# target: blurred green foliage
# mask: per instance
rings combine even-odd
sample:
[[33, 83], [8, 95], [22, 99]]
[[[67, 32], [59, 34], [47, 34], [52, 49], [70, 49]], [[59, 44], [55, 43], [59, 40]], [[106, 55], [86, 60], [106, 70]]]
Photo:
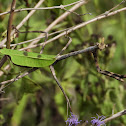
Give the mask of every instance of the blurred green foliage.
[[[5, 93], [0, 95], [1, 99], [3, 98], [9, 98], [6, 100], [0, 101], [0, 124], [4, 126], [56, 126], [64, 126], [67, 118], [67, 106], [66, 101], [61, 91], [52, 76], [50, 71], [48, 67], [44, 67], [32, 73], [26, 77], [19, 80], [10, 85], [5, 89]], [[67, 94], [71, 102], [73, 112], [79, 116], [81, 120], [88, 120], [90, 121], [92, 117], [96, 116], [96, 113], [108, 117], [112, 115], [112, 110], [115, 113], [124, 109], [125, 109], [126, 103], [125, 99], [126, 97], [126, 84], [124, 81], [123, 83], [116, 80], [97, 73], [91, 53], [86, 53], [80, 55], [68, 58], [59, 62], [55, 65], [55, 68], [57, 76], [60, 81], [63, 88]], [[94, 22], [82, 28], [72, 32], [69, 36], [72, 38], [72, 42], [68, 48], [64, 53], [66, 53], [84, 48], [96, 43], [103, 37], [105, 38], [105, 42], [110, 46], [106, 50], [99, 52], [99, 63], [101, 68], [107, 70], [117, 73], [124, 74], [126, 73], [126, 68], [125, 70], [126, 62], [126, 41], [126, 13], [122, 12], [110, 17], [106, 18], [102, 20]], [[90, 1], [75, 11], [80, 14], [89, 12], [93, 15], [87, 15], [80, 17], [73, 14], [70, 15], [64, 20], [55, 26], [50, 32], [58, 31], [78, 24], [84, 21], [87, 21], [92, 18], [110, 9], [122, 1], [120, 0], [113, 1], [105, 0], [93, 0], [95, 1]], [[63, 14], [64, 10], [58, 9], [54, 9], [52, 10], [40, 10], [36, 11], [20, 30], [24, 31], [39, 30], [43, 30], [58, 17]], [[55, 55], [63, 48], [68, 40], [64, 37], [61, 38], [47, 45], [44, 50], [46, 54], [50, 54]], [[22, 70], [27, 68], [24, 68], [11, 64], [11, 68], [10, 71], [4, 71], [4, 75], [0, 77], [0, 82], [16, 77], [17, 73]], [[52, 0], [54, 1], [48, 0], [43, 3], [42, 7], [43, 6], [54, 6], [63, 4], [67, 4], [77, 1], [75, 0]], [[13, 43], [19, 43], [19, 42], [37, 37], [40, 34], [36, 33], [29, 33], [25, 34], [20, 34], [19, 37], [14, 40]], [[126, 117], [125, 115], [107, 123], [107, 126], [126, 126]], [[0, 16], [0, 31], [1, 35], [7, 29], [8, 15]], [[28, 11], [16, 13], [14, 17], [13, 25], [18, 25], [23, 18], [27, 15]], [[0, 0], [0, 11], [1, 13], [9, 10], [12, 1]], [[17, 3], [16, 8], [22, 8], [27, 7], [25, 0], [18, 0]], [[29, 7], [34, 7], [39, 0], [28, 0]], [[33, 52], [40, 52], [40, 46], [34, 49], [29, 50]], [[28, 44], [20, 45], [15, 49], [17, 49], [28, 46]], [[126, 3], [122, 4], [117, 9], [124, 7]], [[3, 67], [7, 65], [10, 62], [6, 62], [6, 63]], [[40, 41], [41, 43], [44, 39]]]

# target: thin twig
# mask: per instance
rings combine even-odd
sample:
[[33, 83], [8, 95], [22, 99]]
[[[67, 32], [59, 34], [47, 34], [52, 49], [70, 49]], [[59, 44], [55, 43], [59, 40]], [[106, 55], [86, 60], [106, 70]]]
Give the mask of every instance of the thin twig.
[[103, 120], [101, 121], [105, 122], [105, 123], [117, 118], [118, 117], [125, 115], [126, 115], [126, 110], [123, 110], [115, 114], [110, 117]]
[[[64, 14], [57, 19], [56, 19], [56, 21], [54, 21], [54, 24], [56, 24], [59, 18], [60, 19], [61, 17], [65, 17], [65, 14], [71, 14], [69, 12], [73, 12], [74, 11], [74, 6], [73, 9], [72, 8], [70, 10], [68, 10], [69, 12], [66, 12]], [[32, 46], [36, 46], [34, 44], [36, 44], [40, 39], [38, 39], [34, 41], [27, 48], [31, 47], [32, 48]], [[99, 16], [103, 16], [104, 15], [104, 17], [103, 18], [105, 18], [106, 16], [109, 16], [105, 14], [106, 12], [96, 17], [96, 20], [95, 21], [100, 20], [100, 19], [98, 19]], [[53, 23], [50, 26], [48, 26], [48, 28], [45, 30], [44, 31], [50, 31], [47, 29], [50, 28], [51, 26], [53, 26]], [[74, 27], [72, 27], [68, 29], [72, 29], [73, 28], [74, 31]], [[42, 34], [39, 37], [44, 36]], [[54, 41], [53, 38], [51, 40]], [[77, 5], [74, 5], [77, 6]], [[91, 22], [88, 22], [91, 23]], [[76, 31], [76, 28], [75, 28]], [[65, 36], [65, 33], [64, 33]], [[58, 36], [61, 37], [61, 36]], [[58, 39], [58, 38], [55, 38]], [[80, 3], [78, 5], [79, 5]], [[88, 23], [86, 25], [87, 25]], [[46, 44], [48, 44], [46, 43]], [[39, 45], [37, 47], [39, 46]], [[86, 2], [85, 2], [86, 3]], [[111, 15], [110, 16], [111, 16]], [[89, 21], [90, 21], [90, 20]], [[94, 22], [94, 21], [93, 22]], [[85, 23], [86, 23], [86, 22]], [[76, 26], [75, 26], [76, 27]], [[83, 26], [82, 27], [83, 27]], [[80, 27], [81, 28], [81, 27]], [[78, 28], [77, 29], [78, 29]], [[71, 32], [71, 31], [70, 31]], [[61, 33], [62, 34], [62, 33]]]
[[[57, 6], [48, 7], [34, 8], [23, 8], [15, 10], [13, 11], [16, 12], [27, 11], [30, 10], [28, 11], [35, 10], [44, 10], [57, 9], [61, 9], [62, 7], [66, 8], [65, 7], [73, 6], [72, 5], [85, 1], [83, 0], [79, 0], [81, 1], [74, 2], [70, 4]], [[10, 11], [6, 12], [0, 13], [0, 16], [10, 13]]]
[[83, 16], [88, 14], [91, 15], [93, 14], [91, 13], [79, 14], [73, 11], [68, 10], [64, 8], [64, 7], [63, 5], [61, 9], [65, 10], [67, 12], [72, 13], [78, 16]]
[[15, 79], [8, 84], [4, 86], [2, 85], [0, 88], [0, 93], [4, 93], [3, 92], [5, 93], [3, 89], [4, 89], [14, 82], [16, 81], [20, 74], [20, 73], [15, 77], [17, 78], [13, 78]]
[[54, 78], [58, 85], [65, 97], [71, 112], [72, 112], [72, 110], [69, 99], [66, 94], [61, 85], [56, 76], [55, 71], [53, 66], [51, 64], [50, 69]]

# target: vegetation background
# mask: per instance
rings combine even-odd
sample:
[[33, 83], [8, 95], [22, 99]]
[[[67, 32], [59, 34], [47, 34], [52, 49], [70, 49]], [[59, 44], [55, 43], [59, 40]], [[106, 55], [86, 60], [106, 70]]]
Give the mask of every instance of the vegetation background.
[[[67, 110], [66, 101], [61, 91], [53, 78], [49, 68], [45, 67], [40, 69], [17, 81], [10, 85], [5, 89], [5, 93], [1, 93], [0, 108], [0, 125], [5, 126], [64, 126], [67, 118]], [[126, 81], [122, 82], [116, 80], [105, 76], [98, 73], [95, 66], [93, 58], [91, 53], [84, 53], [61, 61], [56, 64], [55, 68], [57, 76], [60, 81], [62, 86], [70, 99], [73, 112], [78, 115], [80, 120], [84, 121], [86, 120], [90, 121], [92, 117], [96, 117], [96, 113], [99, 115], [103, 115], [107, 117], [111, 116], [113, 111], [115, 113], [119, 111], [124, 110], [126, 105]], [[68, 48], [64, 53], [68, 53], [72, 51], [77, 50], [88, 47], [92, 44], [96, 44], [103, 36], [105, 39], [105, 43], [111, 45], [103, 51], [99, 52], [99, 63], [101, 68], [115, 73], [126, 74], [126, 15], [125, 11], [124, 11], [113, 16], [91, 23], [80, 29], [73, 31], [68, 35], [72, 38], [72, 42]], [[92, 13], [92, 15], [87, 14], [83, 16], [78, 16], [72, 13], [62, 21], [58, 24], [53, 27], [50, 33], [68, 28], [76, 25], [82, 22], [87, 21], [101, 14], [115, 6], [121, 2], [121, 0], [91, 0], [75, 11], [79, 14]], [[53, 9], [51, 10], [37, 10], [21, 28], [20, 31], [26, 31], [37, 30], [42, 31], [57, 18], [65, 12], [64, 10], [60, 9]], [[64, 36], [47, 45], [44, 50], [44, 53], [57, 55], [63, 47], [64, 47], [68, 40]], [[19, 72], [27, 68], [25, 68], [14, 65], [8, 60], [2, 68], [4, 68], [8, 63], [11, 64], [11, 69], [4, 71], [4, 74], [0, 78], [0, 82], [14, 78]], [[41, 6], [42, 7], [46, 7], [70, 4], [78, 0], [45, 0]], [[16, 9], [21, 8], [33, 7], [37, 4], [38, 0], [17, 0], [16, 5]], [[24, 33], [26, 34], [21, 34], [11, 43], [18, 43], [27, 40], [35, 38], [40, 34], [38, 33]], [[0, 31], [1, 35], [0, 39], [2, 40], [2, 34], [7, 28], [9, 14], [0, 16]], [[107, 122], [107, 126], [126, 126], [126, 116], [124, 115], [108, 123]], [[28, 11], [22, 11], [14, 15], [13, 25], [17, 26], [20, 22], [28, 13]], [[0, 0], [0, 13], [10, 10], [11, 2], [13, 1], [4, 0]], [[37, 47], [33, 49], [28, 49], [28, 51], [35, 52], [39, 52], [41, 48]], [[22, 45], [17, 45], [16, 50], [27, 46], [29, 44], [24, 44]], [[116, 9], [122, 8], [126, 6], [126, 2], [117, 8]], [[40, 44], [44, 39], [39, 41]], [[47, 39], [53, 38], [52, 36]], [[70, 7], [65, 8], [69, 9]], [[28, 1], [28, 5], [26, 4]]]

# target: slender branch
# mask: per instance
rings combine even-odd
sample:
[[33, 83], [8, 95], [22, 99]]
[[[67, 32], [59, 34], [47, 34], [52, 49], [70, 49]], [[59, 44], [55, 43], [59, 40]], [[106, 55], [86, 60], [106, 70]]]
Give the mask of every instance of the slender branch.
[[92, 13], [89, 13], [79, 14], [73, 11], [68, 10], [66, 9], [62, 6], [63, 7], [61, 9], [65, 10], [67, 12], [72, 13], [78, 16], [83, 16], [87, 14], [92, 15]]
[[[86, 26], [86, 25], [94, 22], [105, 18], [111, 16], [112, 16], [123, 11], [126, 11], [126, 7], [120, 9], [107, 14], [106, 16], [106, 14], [107, 10], [105, 13], [101, 14], [94, 18], [90, 20], [77, 25], [63, 30], [48, 34], [48, 36], [49, 36], [62, 32], [62, 33], [58, 35], [53, 38], [48, 40], [46, 43], [47, 44], [58, 39], [66, 34], [66, 30], [67, 32], [68, 33], [73, 32], [73, 31], [83, 27]], [[20, 49], [23, 50], [31, 48], [35, 48], [43, 45], [43, 43], [38, 44], [36, 45], [32, 45], [34, 44], [40, 40], [40, 39], [45, 37], [42, 36], [41, 36], [37, 37], [37, 38], [26, 41], [19, 43], [17, 45], [23, 44], [33, 41], [34, 41], [36, 42], [32, 44], [27, 47]], [[15, 46], [16, 44], [13, 44], [10, 46]], [[0, 47], [4, 47], [6, 46], [1, 46], [0, 44]], [[51, 24], [48, 28], [51, 29], [49, 27], [51, 27]], [[111, 10], [110, 8], [109, 12]]]
[[[69, 29], [69, 33], [77, 29], [85, 26], [86, 25], [96, 21], [107, 17], [110, 16], [114, 15], [122, 11], [125, 11], [126, 9], [126, 8], [121, 8], [123, 9], [120, 9], [116, 11], [109, 13], [109, 15], [107, 14], [106, 16], [106, 12], [108, 12], [107, 10], [105, 13], [101, 14], [98, 16], [86, 22], [80, 24], [76, 26], [68, 28], [67, 29], [56, 32], [54, 32], [54, 34], [52, 33], [47, 36], [53, 35], [56, 33], [59, 33], [63, 31], [68, 31]], [[30, 48], [36, 48], [34, 47], [42, 46], [42, 43], [37, 45], [32, 45], [38, 42], [42, 37], [43, 39], [43, 37], [41, 34], [40, 36], [34, 39], [26, 41], [21, 43], [22, 44], [33, 41], [33, 44], [31, 44], [27, 47], [20, 50], [22, 50]], [[62, 33], [51, 39], [46, 42], [49, 43], [59, 38], [64, 35], [65, 35], [65, 32]], [[57, 19], [50, 25], [49, 26], [46, 30], [47, 31], [49, 31], [51, 28], [52, 26], [53, 28], [53, 24], [56, 24], [61, 17], [60, 17]], [[64, 12], [64, 15], [62, 15], [63, 18], [66, 13], [67, 15], [67, 11], [65, 14]], [[73, 9], [70, 10], [71, 12], [75, 9], [72, 10]], [[11, 45], [14, 46], [15, 46], [15, 44]], [[109, 11], [112, 10], [111, 8]], [[19, 44], [20, 46], [20, 43]]]
[[117, 118], [118, 117], [123, 116], [121, 115], [126, 115], [126, 109], [124, 110], [123, 110], [115, 114], [110, 117], [103, 120], [104, 123], [105, 121], [105, 123], [112, 120]]
[[[63, 8], [71, 6], [80, 2], [83, 2], [85, 0], [79, 0], [81, 1], [74, 2], [70, 4], [57, 6], [48, 7], [34, 8], [23, 8], [15, 10], [13, 11], [16, 12], [27, 11], [31, 10], [29, 11], [34, 10], [44, 10], [57, 9], [62, 9], [63, 6]], [[10, 11], [6, 12], [0, 13], [0, 16], [10, 13]]]
[[[63, 14], [48, 26], [44, 31], [47, 32], [50, 30], [51, 30], [52, 26], [53, 28], [54, 26], [55, 25], [62, 20], [71, 13], [68, 12], [66, 12]], [[31, 46], [36, 43], [41, 39], [39, 38], [43, 38], [43, 35], [44, 34], [40, 34], [40, 36], [38, 38], [23, 42], [22, 44], [33, 41], [27, 48], [31, 47]], [[84, 0], [84, 1], [78, 3], [77, 1], [78, 4], [77, 4], [70, 9], [70, 12], [74, 11], [75, 10], [84, 4], [88, 3]], [[5, 39], [1, 42], [0, 47], [2, 47], [2, 46], [6, 40]], [[49, 36], [54, 34], [59, 33], [59, 32], [56, 32], [49, 35]], [[68, 30], [69, 29], [64, 29], [66, 30], [63, 30], [64, 31]], [[15, 46], [15, 44], [11, 45], [14, 46]], [[18, 30], [18, 26], [19, 26], [18, 24], [17, 28]], [[18, 46], [20, 44], [19, 42]], [[60, 32], [62, 32], [62, 29], [61, 31]], [[42, 37], [40, 37], [41, 35]], [[45, 44], [47, 44], [46, 42]], [[23, 50], [22, 48], [21, 50]], [[14, 35], [14, 32], [13, 33]]]
[[[57, 23], [61, 21], [71, 13], [68, 12], [66, 12], [63, 14], [49, 25], [44, 31], [46, 32], [50, 32], [48, 31], [51, 30]], [[36, 10], [32, 10], [21, 22], [16, 28], [19, 29], [30, 17], [35, 11]], [[83, 2], [80, 2], [71, 8], [70, 11], [74, 11], [75, 10], [84, 4], [88, 3], [85, 1], [87, 0], [82, 1], [84, 0], [81, 1]], [[43, 37], [43, 34], [40, 34], [40, 35], [37, 40], [35, 40], [27, 47], [29, 47], [33, 45], [39, 41], [40, 41], [40, 38], [39, 37]], [[0, 47], [2, 47], [6, 41], [6, 38], [4, 39], [0, 42]], [[39, 6], [41, 5], [39, 4], [45, 0], [40, 0], [40, 2], [34, 7], [37, 8]], [[16, 32], [14, 30], [13, 29], [11, 36], [12, 35]]]

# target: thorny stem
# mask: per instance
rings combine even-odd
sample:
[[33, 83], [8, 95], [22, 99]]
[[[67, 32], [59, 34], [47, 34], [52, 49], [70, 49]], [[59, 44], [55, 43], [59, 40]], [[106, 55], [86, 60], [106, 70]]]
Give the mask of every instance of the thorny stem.
[[72, 110], [69, 99], [63, 89], [61, 85], [56, 76], [55, 71], [53, 66], [51, 64], [50, 69], [54, 78], [58, 85], [65, 97], [71, 112], [72, 112]]

